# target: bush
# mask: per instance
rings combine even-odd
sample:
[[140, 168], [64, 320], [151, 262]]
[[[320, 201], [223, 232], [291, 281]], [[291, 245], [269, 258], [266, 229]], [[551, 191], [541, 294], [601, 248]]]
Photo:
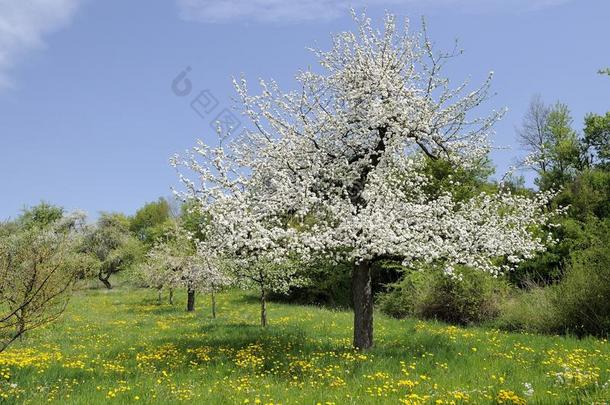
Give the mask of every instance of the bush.
[[511, 280], [520, 287], [525, 287], [528, 281], [532, 280], [544, 284], [550, 284], [558, 282], [569, 267], [572, 253], [587, 248], [590, 244], [591, 228], [599, 227], [599, 223], [610, 216], [610, 171], [599, 169], [588, 169], [579, 173], [574, 180], [565, 184], [561, 191], [553, 200], [552, 207], [567, 207], [567, 216], [557, 219], [560, 226], [551, 228], [554, 239], [558, 239], [558, 243], [548, 246], [548, 250], [532, 259], [523, 261], [517, 270], [510, 274]]
[[464, 325], [484, 322], [493, 319], [498, 316], [502, 299], [507, 293], [508, 287], [505, 281], [495, 278], [488, 274], [474, 269], [463, 267], [455, 270], [460, 279], [447, 276], [439, 267], [429, 267], [419, 271], [410, 271], [405, 274], [402, 280], [391, 286], [389, 292], [380, 296], [378, 300], [381, 311], [391, 316], [399, 318], [410, 316], [425, 319], [436, 319], [451, 323]]
[[591, 247], [572, 253], [570, 266], [563, 279], [554, 289], [552, 301], [556, 309], [556, 315], [558, 319], [560, 331], [576, 334], [580, 336], [590, 334], [600, 336], [608, 336], [610, 332], [610, 249], [607, 238], [610, 233], [610, 221], [606, 220], [605, 230], [600, 227], [597, 231], [602, 231], [603, 239], [599, 239]]
[[590, 217], [582, 229], [583, 236], [570, 255], [563, 278], [559, 283], [546, 287], [535, 286], [510, 298], [502, 307], [502, 314], [496, 325], [503, 329], [542, 333], [559, 333], [564, 334], [608, 336], [610, 332], [610, 247], [607, 240], [610, 233], [610, 220], [601, 221]]
[[500, 314], [495, 324], [498, 328], [511, 331], [518, 331], [536, 333], [552, 333], [556, 331], [558, 326], [558, 321], [556, 317], [556, 309], [551, 299], [552, 293], [552, 287], [542, 287], [533, 283], [528, 283], [527, 289], [521, 290], [515, 290], [513, 294], [501, 303], [500, 310]]

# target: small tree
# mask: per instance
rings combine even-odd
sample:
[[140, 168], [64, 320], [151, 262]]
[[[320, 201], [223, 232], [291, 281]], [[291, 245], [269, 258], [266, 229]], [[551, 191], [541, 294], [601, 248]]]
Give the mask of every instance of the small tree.
[[266, 327], [268, 323], [267, 316], [267, 300], [270, 293], [277, 293], [284, 294], [288, 293], [291, 287], [298, 287], [304, 285], [306, 280], [298, 275], [296, 266], [288, 261], [284, 260], [277, 262], [270, 262], [266, 260], [257, 260], [250, 256], [249, 260], [239, 260], [233, 263], [229, 266], [229, 270], [238, 285], [246, 289], [255, 288], [259, 294], [260, 308], [260, 323], [262, 327]]
[[167, 288], [171, 291], [176, 288], [187, 288], [187, 311], [195, 311], [195, 296], [197, 291], [211, 294], [212, 304], [212, 316], [216, 318], [216, 310], [215, 293], [228, 284], [231, 280], [221, 272], [218, 265], [218, 261], [211, 252], [205, 250], [203, 246], [192, 238], [188, 232], [176, 225], [173, 230], [154, 246], [148, 254], [147, 259], [142, 268], [143, 275], [148, 284], [157, 288]]
[[140, 260], [143, 254], [143, 248], [140, 242], [129, 233], [129, 221], [124, 215], [116, 213], [102, 213], [95, 226], [91, 226], [85, 236], [82, 247], [82, 251], [97, 259], [97, 277], [103, 283], [106, 288], [111, 289], [110, 277], [120, 271], [125, 270]]
[[358, 32], [337, 34], [330, 51], [314, 51], [320, 61], [321, 72], [307, 70], [298, 75], [299, 91], [282, 92], [276, 83], [261, 81], [261, 95], [249, 95], [245, 79], [235, 85], [254, 130], [244, 131], [239, 137], [221, 136], [219, 144], [213, 147], [200, 142], [187, 159], [174, 158], [173, 163], [187, 167], [197, 174], [197, 183], [182, 176], [187, 190], [211, 211], [207, 234], [239, 257], [250, 258], [261, 264], [281, 262], [293, 254], [306, 260], [318, 256], [352, 263], [352, 298], [354, 309], [354, 346], [365, 350], [373, 345], [373, 299], [371, 281], [371, 264], [388, 258], [397, 258], [407, 264], [420, 261], [440, 263], [449, 275], [455, 266], [464, 265], [496, 274], [544, 248], [544, 238], [531, 233], [547, 222], [548, 216], [543, 210], [550, 196], [546, 194], [531, 198], [511, 194], [505, 187], [497, 192], [481, 193], [465, 201], [455, 198], [451, 191], [430, 190], [430, 179], [426, 174], [426, 160], [444, 160], [453, 166], [465, 168], [479, 165], [489, 152], [488, 132], [502, 112], [494, 112], [484, 118], [472, 117], [472, 110], [487, 99], [491, 77], [479, 88], [466, 92], [467, 82], [451, 89], [448, 79], [441, 74], [446, 62], [457, 53], [436, 53], [426, 33], [398, 32], [394, 17], [387, 15], [384, 32], [375, 31], [367, 17], [357, 18]]
[[76, 248], [80, 242], [83, 216], [79, 213], [64, 216], [62, 211], [61, 217], [46, 221], [29, 221], [33, 216], [25, 215], [20, 218], [19, 225], [0, 227], [0, 353], [14, 341], [28, 331], [40, 327], [57, 319], [63, 312], [69, 299], [71, 289], [75, 281], [92, 263], [87, 257], [76, 253]]

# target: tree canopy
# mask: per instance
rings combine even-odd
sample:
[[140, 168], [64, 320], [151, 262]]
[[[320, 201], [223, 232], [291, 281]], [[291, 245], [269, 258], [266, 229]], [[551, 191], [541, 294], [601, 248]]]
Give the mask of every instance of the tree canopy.
[[[470, 91], [466, 82], [452, 88], [444, 72], [445, 64], [458, 53], [436, 52], [426, 31], [411, 33], [408, 26], [401, 32], [392, 15], [387, 15], [383, 33], [374, 29], [369, 18], [355, 16], [357, 31], [337, 34], [330, 51], [314, 50], [321, 71], [306, 70], [298, 74], [299, 91], [283, 92], [276, 82], [260, 81], [261, 94], [251, 96], [245, 79], [234, 84], [253, 129], [234, 136], [221, 134], [218, 145], [210, 146], [201, 141], [187, 158], [174, 157], [173, 164], [189, 168], [196, 176], [196, 182], [182, 176], [189, 196], [199, 200], [201, 209], [213, 219], [205, 228], [211, 242], [248, 266], [261, 261], [280, 263], [295, 255], [306, 261], [319, 256], [353, 263], [352, 288], [355, 313], [354, 346], [365, 349], [372, 345], [372, 303], [370, 263], [396, 256], [406, 265], [422, 262], [440, 261], [449, 275], [458, 264], [497, 273], [546, 248], [542, 227], [551, 215], [544, 209], [551, 195], [547, 193], [531, 196], [512, 194], [508, 188], [479, 193], [467, 199], [456, 198], [450, 190], [429, 192], [432, 180], [426, 170], [427, 161], [444, 161], [459, 171], [482, 166], [490, 149], [488, 133], [502, 111], [477, 118], [472, 111], [488, 97], [492, 73], [481, 86]], [[564, 122], [557, 116], [557, 128]]]

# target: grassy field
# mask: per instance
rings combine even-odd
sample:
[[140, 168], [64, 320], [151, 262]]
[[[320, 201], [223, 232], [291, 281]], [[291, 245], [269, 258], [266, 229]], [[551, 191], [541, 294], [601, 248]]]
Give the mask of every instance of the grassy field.
[[392, 320], [378, 314], [375, 323], [376, 347], [363, 355], [350, 349], [351, 313], [316, 308], [274, 304], [269, 305], [270, 326], [264, 330], [258, 326], [258, 304], [254, 296], [241, 292], [220, 294], [218, 319], [211, 319], [208, 297], [199, 297], [196, 313], [188, 315], [183, 309], [184, 295], [177, 294], [176, 305], [157, 304], [155, 291], [121, 287], [114, 290], [85, 290], [77, 293], [61, 321], [43, 330], [36, 331], [0, 355], [0, 396], [3, 403], [136, 403], [269, 404], [327, 404], [430, 403], [434, 404], [489, 403], [519, 404], [608, 403], [610, 399], [610, 347], [606, 340], [551, 337], [505, 333], [489, 329], [461, 328], [429, 322]]

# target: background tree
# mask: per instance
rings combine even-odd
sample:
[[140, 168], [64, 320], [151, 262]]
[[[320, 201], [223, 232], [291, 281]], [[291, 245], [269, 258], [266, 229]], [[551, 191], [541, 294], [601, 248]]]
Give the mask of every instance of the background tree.
[[581, 158], [582, 146], [579, 138], [576, 132], [572, 127], [572, 118], [568, 106], [558, 102], [552, 109], [548, 117], [547, 127], [552, 139], [552, 143], [550, 146], [550, 160], [552, 163], [552, 171], [545, 176], [542, 176], [542, 181], [547, 183], [550, 186], [560, 186], [569, 180], [574, 178], [576, 171], [583, 168], [583, 162]]
[[15, 224], [0, 225], [0, 352], [15, 340], [28, 331], [40, 327], [57, 319], [63, 312], [70, 296], [71, 289], [75, 281], [92, 263], [87, 257], [76, 253], [76, 248], [80, 241], [84, 217], [81, 213], [65, 215], [62, 209], [44, 204], [25, 211]]
[[22, 215], [17, 220], [18, 224], [24, 228], [41, 227], [45, 227], [55, 223], [63, 217], [65, 213], [63, 207], [55, 206], [44, 201], [39, 204], [23, 211]]
[[558, 103], [551, 107], [545, 106], [539, 96], [535, 96], [524, 118], [522, 128], [518, 130], [518, 136], [521, 144], [528, 153], [523, 163], [537, 172], [538, 176], [536, 181], [541, 190], [557, 189], [566, 182], [574, 178], [576, 172], [588, 164], [584, 153], [585, 149], [581, 139], [572, 127], [572, 117], [566, 104]]
[[545, 194], [532, 198], [513, 194], [506, 189], [493, 193], [481, 193], [463, 202], [449, 192], [428, 194], [431, 179], [426, 174], [426, 160], [444, 160], [453, 166], [467, 168], [478, 164], [489, 152], [488, 131], [502, 114], [495, 112], [484, 118], [472, 117], [472, 111], [487, 98], [491, 77], [479, 88], [467, 93], [465, 84], [450, 89], [448, 79], [440, 73], [455, 52], [437, 54], [426, 34], [399, 33], [393, 16], [387, 15], [383, 34], [374, 29], [367, 17], [355, 18], [359, 26], [357, 33], [346, 32], [335, 36], [331, 51], [315, 51], [324, 73], [308, 70], [298, 75], [300, 91], [283, 93], [276, 83], [261, 81], [262, 94], [250, 96], [245, 80], [235, 84], [245, 110], [257, 131], [246, 131], [234, 140], [222, 135], [219, 145], [211, 147], [200, 141], [188, 159], [175, 158], [173, 164], [183, 164], [197, 174], [197, 183], [183, 177], [186, 188], [213, 217], [205, 231], [231, 254], [244, 258], [253, 257], [260, 265], [285, 263], [292, 253], [306, 260], [320, 256], [340, 262], [352, 262], [352, 298], [354, 309], [354, 347], [366, 349], [373, 345], [373, 304], [371, 270], [373, 264], [388, 257], [401, 259], [405, 265], [419, 261], [438, 261], [450, 276], [457, 265], [465, 265], [481, 270], [496, 273], [545, 248], [541, 236], [530, 233], [549, 219], [544, 207], [550, 196]]
[[190, 234], [196, 241], [205, 241], [205, 236], [203, 232], [209, 220], [209, 216], [201, 211], [196, 200], [189, 199], [181, 205], [179, 218], [180, 226]]
[[584, 143], [586, 146], [588, 162], [592, 165], [596, 164], [608, 168], [610, 165], [610, 110], [605, 115], [589, 114], [585, 117], [584, 138]]
[[127, 269], [140, 260], [143, 254], [143, 247], [141, 243], [129, 233], [129, 219], [122, 214], [116, 213], [102, 213], [99, 218], [96, 224], [90, 228], [85, 236], [82, 247], [82, 251], [89, 254], [97, 260], [97, 277], [103, 283], [106, 288], [111, 289], [110, 277], [114, 274]]
[[231, 280], [221, 271], [220, 262], [214, 257], [214, 252], [206, 250], [203, 246], [198, 246], [196, 239], [178, 224], [171, 230], [147, 253], [147, 259], [142, 268], [142, 273], [148, 284], [157, 288], [166, 288], [171, 290], [184, 287], [187, 291], [187, 311], [194, 311], [195, 305], [196, 292], [210, 293], [212, 301], [212, 316], [216, 317], [216, 310], [215, 293], [227, 285]]
[[539, 94], [533, 96], [522, 122], [521, 126], [517, 131], [518, 140], [521, 146], [528, 154], [528, 159], [531, 163], [530, 166], [538, 173], [546, 173], [549, 165], [549, 151], [551, 143], [551, 137], [548, 126], [548, 121], [551, 108], [544, 103]]
[[171, 209], [169, 202], [162, 197], [158, 201], [145, 204], [142, 208], [140, 208], [130, 220], [129, 228], [139, 240], [150, 246], [152, 246], [156, 240], [166, 232], [171, 221]]
[[[572, 128], [572, 120], [567, 105], [558, 103], [549, 109], [542, 127], [546, 129], [546, 151], [543, 159], [536, 157], [537, 153], [529, 148], [532, 166], [538, 175], [535, 182], [541, 189], [555, 189], [560, 190], [550, 203], [554, 207], [566, 207], [566, 216], [558, 220], [559, 227], [552, 228], [553, 237], [556, 241], [546, 252], [521, 264], [518, 271], [512, 274], [511, 278], [520, 286], [528, 285], [533, 281], [537, 283], [552, 284], [560, 282], [569, 268], [574, 254], [582, 249], [589, 229], [595, 229], [599, 223], [609, 216], [610, 184], [608, 165], [610, 134], [610, 112], [605, 115], [589, 114], [584, 118], [584, 127], [582, 136]], [[542, 161], [545, 165], [545, 171], [538, 170]], [[523, 121], [528, 121], [532, 113], [528, 113]]]

